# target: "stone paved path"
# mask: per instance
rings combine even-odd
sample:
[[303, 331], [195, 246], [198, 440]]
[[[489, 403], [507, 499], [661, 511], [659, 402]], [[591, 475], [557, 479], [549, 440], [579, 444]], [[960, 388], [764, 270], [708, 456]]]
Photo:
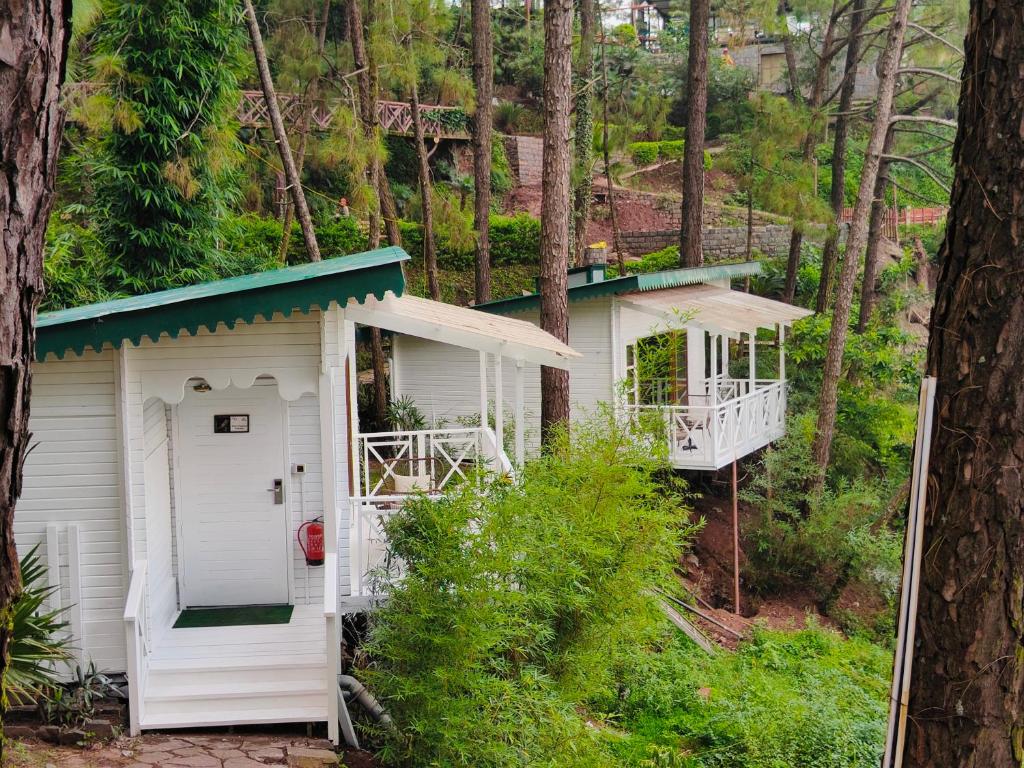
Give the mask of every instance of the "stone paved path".
[[184, 732], [146, 734], [139, 738], [125, 738], [84, 748], [55, 747], [37, 742], [11, 742], [4, 751], [3, 768], [152, 768], [157, 765], [175, 768], [261, 768], [278, 765], [293, 768], [323, 768], [340, 765], [355, 768], [369, 768], [376, 765], [368, 754], [350, 752], [338, 756], [326, 740], [288, 735], [277, 735]]

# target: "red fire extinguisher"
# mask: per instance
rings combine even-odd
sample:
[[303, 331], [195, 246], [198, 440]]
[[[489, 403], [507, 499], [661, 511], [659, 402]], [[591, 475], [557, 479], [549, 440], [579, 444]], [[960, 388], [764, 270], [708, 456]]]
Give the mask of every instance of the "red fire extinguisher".
[[324, 561], [324, 529], [322, 523], [322, 517], [318, 517], [313, 520], [302, 523], [297, 532], [297, 538], [306, 560], [308, 566], [322, 566]]

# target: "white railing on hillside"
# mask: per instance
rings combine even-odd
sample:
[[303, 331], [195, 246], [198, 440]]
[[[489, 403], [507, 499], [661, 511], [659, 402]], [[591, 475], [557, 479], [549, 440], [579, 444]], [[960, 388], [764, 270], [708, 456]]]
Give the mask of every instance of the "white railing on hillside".
[[353, 596], [371, 596], [377, 593], [380, 581], [400, 576], [403, 564], [389, 560], [385, 529], [387, 520], [415, 493], [435, 497], [463, 482], [474, 482], [487, 472], [511, 475], [514, 468], [505, 451], [499, 448], [495, 432], [489, 427], [461, 428], [370, 433], [358, 435], [361, 478], [360, 495], [350, 498], [351, 517], [350, 548], [352, 585], [351, 590]]
[[127, 656], [127, 676], [129, 695], [130, 734], [134, 736], [140, 734], [143, 717], [144, 699], [149, 666], [150, 649], [146, 624], [147, 604], [147, 560], [138, 560], [134, 563], [123, 616]]
[[671, 463], [678, 468], [709, 469], [718, 468], [759, 448], [784, 434], [786, 405], [785, 382], [774, 380], [756, 380], [752, 390], [749, 380], [733, 379], [719, 382], [718, 392], [735, 395], [712, 404], [710, 395], [688, 395], [688, 404], [625, 406], [628, 414], [657, 413], [664, 419]]

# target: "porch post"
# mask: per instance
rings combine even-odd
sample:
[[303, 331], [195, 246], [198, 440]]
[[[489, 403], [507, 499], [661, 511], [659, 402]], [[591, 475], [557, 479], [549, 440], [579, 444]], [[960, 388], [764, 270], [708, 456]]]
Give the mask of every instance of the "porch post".
[[483, 351], [479, 351], [479, 375], [480, 397], [480, 427], [486, 429], [488, 426], [488, 417], [487, 412], [488, 408], [487, 361], [487, 353]]
[[524, 360], [515, 360], [515, 390], [514, 413], [515, 422], [514, 426], [515, 434], [515, 458], [517, 466], [521, 467], [525, 461], [525, 404], [524, 381]]
[[703, 390], [705, 375], [704, 330], [690, 325], [687, 329], [687, 391], [688, 397], [687, 402], [692, 405], [694, 401], [690, 400], [690, 396], [700, 396], [706, 394]]
[[756, 329], [748, 334], [749, 352], [749, 391], [752, 392], [755, 390], [756, 373]]
[[721, 359], [722, 377], [723, 381], [728, 378], [729, 350], [729, 339], [727, 335], [723, 334], [720, 338], [721, 354]]
[[786, 378], [785, 369], [785, 327], [781, 322], [778, 326], [779, 365], [779, 379], [784, 382]]
[[718, 336], [715, 334], [711, 334], [710, 353], [710, 404], [712, 408], [717, 407], [717, 397], [718, 393], [717, 378], [717, 364]]
[[494, 368], [495, 382], [495, 422], [496, 450], [499, 456], [503, 448], [504, 417], [503, 410], [503, 390], [502, 357], [498, 352], [495, 356]]

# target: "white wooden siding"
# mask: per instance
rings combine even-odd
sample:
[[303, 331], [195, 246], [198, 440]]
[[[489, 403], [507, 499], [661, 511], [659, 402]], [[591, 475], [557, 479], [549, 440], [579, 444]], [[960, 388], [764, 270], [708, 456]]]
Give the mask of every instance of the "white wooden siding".
[[80, 543], [81, 610], [84, 640], [83, 659], [94, 661], [100, 670], [121, 671], [125, 666], [124, 633], [122, 623], [126, 584], [115, 395], [113, 352], [107, 350], [36, 363], [33, 367], [33, 387], [30, 426], [35, 447], [26, 459], [23, 492], [15, 514], [15, 536], [20, 555], [38, 543], [40, 556], [46, 557], [46, 524], [57, 525], [63, 605], [70, 604], [67, 524], [79, 526]]
[[307, 566], [297, 538], [298, 529], [302, 522], [324, 515], [323, 474], [321, 460], [319, 409], [318, 397], [307, 395], [288, 404], [289, 442], [288, 446], [290, 469], [297, 464], [304, 464], [306, 471], [303, 476], [291, 472], [289, 490], [290, 511], [292, 520], [290, 540], [294, 573], [294, 600], [296, 604], [317, 604], [323, 598], [323, 566], [311, 567]]
[[166, 411], [163, 401], [153, 398], [146, 401], [143, 412], [144, 443], [145, 513], [147, 538], [148, 626], [159, 630], [169, 626], [177, 608], [177, 590], [173, 565], [173, 550], [174, 530], [172, 526], [170, 458]]
[[[291, 543], [294, 552], [293, 595], [296, 602], [317, 605], [323, 596], [323, 567], [307, 568], [295, 539], [305, 497], [305, 520], [323, 514], [325, 493], [334, 493], [339, 523], [339, 588], [349, 595], [348, 516], [348, 413], [342, 339], [343, 313], [336, 308], [324, 313], [277, 315], [273, 319], [175, 339], [145, 340], [140, 346], [49, 360], [35, 364], [31, 427], [37, 445], [26, 461], [24, 492], [16, 513], [15, 532], [20, 554], [40, 543], [40, 556], [46, 558], [46, 525], [56, 525], [63, 606], [71, 602], [67, 524], [79, 525], [81, 602], [86, 660], [94, 660], [101, 670], [124, 671], [126, 664], [122, 615], [126, 596], [128, 564], [133, 556], [149, 563], [149, 622], [158, 631], [168, 625], [177, 607], [177, 563], [174, 499], [172, 408], [143, 392], [144, 376], [156, 373], [192, 375], [225, 370], [247, 371], [254, 377], [272, 370], [308, 372], [314, 382], [319, 371], [331, 373], [336, 381], [329, 413], [335, 431], [335, 488], [325, 489], [319, 400], [312, 392], [288, 403], [288, 465], [306, 464], [306, 473], [300, 489], [298, 476], [291, 474], [287, 491], [292, 520]], [[125, 539], [124, 509], [130, 506], [133, 543]], [[118, 376], [125, 401], [119, 423], [116, 399]], [[131, 501], [124, 502], [121, 488], [127, 483]]]
[[[432, 425], [452, 425], [458, 418], [467, 419], [479, 416], [479, 352], [402, 334], [394, 339], [394, 378], [396, 382], [394, 397], [411, 396]], [[606, 297], [570, 303], [569, 345], [584, 356], [570, 363], [570, 387], [573, 419], [585, 418], [601, 403], [611, 403], [614, 391], [614, 381], [611, 336], [611, 300]], [[527, 445], [532, 451], [538, 445], [540, 418], [540, 366], [525, 364], [524, 383]], [[515, 366], [513, 360], [503, 359], [502, 370], [506, 438], [511, 440], [513, 428], [511, 420], [515, 395]], [[494, 400], [494, 373], [493, 356], [488, 356], [488, 394]], [[539, 325], [539, 312], [531, 310], [514, 316]]]

